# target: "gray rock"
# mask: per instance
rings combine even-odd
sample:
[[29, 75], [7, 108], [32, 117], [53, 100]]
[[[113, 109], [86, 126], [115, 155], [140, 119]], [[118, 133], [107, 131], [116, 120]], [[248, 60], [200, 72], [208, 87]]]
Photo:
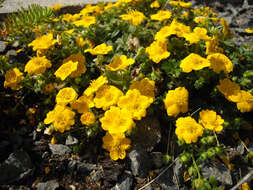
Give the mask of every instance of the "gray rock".
[[151, 155], [151, 159], [152, 157], [153, 164], [156, 169], [159, 168], [161, 168], [163, 164], [163, 154], [160, 152], [152, 152]]
[[4, 41], [0, 41], [0, 52], [4, 52], [6, 47], [6, 43], [5, 45]]
[[71, 174], [74, 170], [76, 170], [77, 165], [77, 161], [75, 160], [71, 160], [68, 164], [68, 170]]
[[132, 186], [133, 182], [133, 180], [131, 176], [125, 176], [122, 181], [118, 183], [111, 189], [114, 190], [130, 190]]
[[0, 165], [0, 169], [1, 173], [0, 178], [0, 184], [6, 184], [23, 180], [33, 173], [33, 166], [31, 160], [29, 156], [26, 152], [22, 151], [15, 151], [14, 153], [10, 154], [8, 158], [2, 163]]
[[151, 161], [146, 151], [141, 148], [136, 147], [128, 155], [131, 161], [131, 169], [134, 176], [138, 176], [142, 178], [144, 178], [148, 176], [148, 173], [151, 168]]
[[153, 187], [150, 185], [149, 185], [142, 190], [153, 190]]
[[58, 144], [49, 144], [49, 147], [53, 155], [58, 155], [62, 156], [60, 155], [70, 154], [72, 151], [69, 147], [64, 145]]
[[155, 146], [160, 142], [161, 138], [160, 124], [158, 119], [155, 117], [146, 117], [141, 120], [136, 122], [136, 126], [134, 131], [131, 135], [132, 144], [135, 146], [144, 148], [145, 150], [149, 152], [152, 151]]
[[217, 180], [218, 181], [222, 183], [222, 184], [231, 185], [233, 184], [231, 173], [228, 167], [224, 164], [220, 162], [215, 162], [213, 161], [208, 163], [202, 167], [201, 168], [201, 172], [203, 176], [207, 178], [211, 176], [214, 176]]
[[68, 135], [65, 142], [66, 145], [74, 145], [78, 143], [78, 139], [75, 139], [77, 138], [70, 136], [72, 135]]
[[37, 186], [37, 190], [54, 190], [58, 188], [59, 188], [59, 183], [55, 180], [51, 180], [46, 182], [40, 183], [38, 183]]
[[11, 186], [10, 185], [9, 190], [30, 190], [30, 188], [25, 186], [21, 186], [23, 185], [19, 186]]
[[59, 3], [63, 6], [62, 7], [72, 6], [76, 6], [78, 5], [82, 6], [86, 4], [95, 4], [99, 2], [114, 2], [117, 0], [58, 0], [54, 1], [50, 0], [42, 0], [38, 1], [34, 0], [6, 0], [2, 3], [2, 7], [0, 7], [0, 13], [10, 13], [15, 12], [21, 8], [22, 7], [26, 9], [27, 9], [29, 5], [35, 4], [39, 4], [39, 5], [48, 7], [56, 5], [58, 3]]
[[175, 164], [172, 168], [167, 169], [164, 174], [159, 177], [156, 181], [163, 189], [167, 190], [177, 190], [179, 186], [181, 188], [185, 187], [184, 186], [183, 172], [183, 170], [184, 172], [182, 163], [178, 160], [177, 160]]
[[100, 181], [103, 176], [103, 174], [102, 170], [96, 170], [98, 171], [94, 170], [93, 170], [90, 175], [91, 179], [95, 182]]
[[96, 170], [97, 168], [98, 167], [94, 164], [80, 162], [78, 163], [77, 164], [77, 171], [80, 173], [85, 174], [89, 173], [93, 170]]
[[6, 54], [7, 57], [13, 56], [17, 56], [17, 54], [15, 50], [9, 50]]

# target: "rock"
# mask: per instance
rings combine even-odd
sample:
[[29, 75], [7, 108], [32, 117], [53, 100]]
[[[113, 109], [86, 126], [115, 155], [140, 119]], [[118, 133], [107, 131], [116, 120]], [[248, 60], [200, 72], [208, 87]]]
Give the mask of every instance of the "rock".
[[160, 124], [158, 119], [155, 117], [146, 117], [141, 120], [136, 122], [136, 126], [134, 131], [135, 132], [131, 134], [131, 140], [133, 145], [135, 146], [144, 148], [145, 150], [149, 152], [152, 151], [155, 146], [160, 142], [161, 138]]
[[21, 186], [23, 185], [19, 186], [11, 186], [10, 185], [9, 190], [30, 190], [30, 188], [25, 186]]
[[0, 165], [0, 169], [1, 173], [0, 178], [0, 184], [7, 184], [20, 181], [23, 180], [33, 173], [33, 166], [31, 160], [29, 156], [26, 152], [22, 151], [15, 151], [14, 153], [10, 154], [8, 158], [2, 163]]
[[70, 154], [72, 151], [69, 147], [64, 145], [58, 144], [49, 144], [49, 147], [53, 155], [57, 155], [62, 156], [60, 155]]
[[130, 190], [132, 186], [133, 182], [133, 180], [131, 176], [128, 175], [124, 177], [121, 181], [122, 182], [117, 183], [112, 189], [113, 190]]
[[78, 163], [77, 164], [77, 171], [80, 173], [85, 174], [89, 173], [93, 170], [97, 169], [97, 166], [94, 164], [80, 162]]
[[0, 142], [0, 151], [1, 149], [0, 154], [0, 161], [4, 161], [1, 159], [6, 159], [7, 157], [5, 156], [9, 154], [8, 153], [11, 148], [11, 143], [9, 141], [3, 140], [1, 141]]
[[156, 169], [161, 168], [163, 164], [163, 154], [160, 152], [152, 152], [151, 155], [151, 159], [152, 157], [153, 164], [155, 168]]
[[75, 169], [76, 171], [77, 161], [75, 160], [71, 160], [68, 164], [68, 170], [70, 173], [74, 172]]
[[222, 183], [222, 184], [231, 185], [233, 184], [231, 173], [228, 167], [224, 164], [220, 162], [216, 162], [212, 161], [214, 162], [210, 162], [201, 167], [201, 172], [203, 176], [207, 178], [211, 176], [214, 176], [217, 180], [218, 181]]
[[134, 176], [138, 176], [142, 178], [144, 178], [148, 176], [148, 173], [151, 168], [151, 161], [146, 151], [145, 151], [141, 148], [136, 147], [128, 155], [131, 161], [131, 169]]
[[102, 170], [98, 169], [100, 170], [95, 171], [97, 170], [93, 170], [90, 175], [91, 179], [95, 182], [100, 181], [103, 175], [103, 174]]
[[0, 41], [0, 52], [4, 52], [6, 48], [6, 43], [5, 45], [4, 41]]
[[37, 186], [37, 190], [54, 190], [58, 188], [59, 188], [59, 183], [55, 180], [51, 180], [46, 182], [40, 183], [38, 183]]
[[[174, 168], [168, 168], [165, 172], [165, 173], [160, 176], [156, 181], [163, 189], [173, 190], [177, 190], [179, 186], [181, 188], [185, 187], [184, 186], [183, 172], [183, 170], [184, 172], [182, 163], [181, 163], [178, 159], [173, 167]], [[162, 169], [161, 171], [163, 171]], [[165, 168], [166, 170], [166, 167]]]
[[17, 56], [17, 54], [15, 50], [10, 50], [6, 53], [6, 57], [15, 56]]
[[[2, 2], [2, 7], [0, 7], [0, 13], [10, 13], [15, 12], [21, 8], [22, 7], [26, 9], [27, 9], [29, 5], [34, 4], [38, 4], [42, 6], [46, 6], [47, 7], [57, 5], [55, 4], [60, 3], [63, 7], [70, 6], [74, 6], [78, 5], [82, 6], [89, 3], [91, 4], [95, 4], [102, 1], [102, 0], [57, 0], [53, 1], [49, 0], [42, 0], [38, 1], [30, 0], [6, 0]], [[103, 0], [104, 3], [105, 2], [114, 2], [117, 0]]]
[[68, 145], [74, 145], [78, 143], [78, 139], [75, 139], [77, 138], [70, 136], [72, 135], [68, 135], [66, 139], [66, 140], [65, 144]]

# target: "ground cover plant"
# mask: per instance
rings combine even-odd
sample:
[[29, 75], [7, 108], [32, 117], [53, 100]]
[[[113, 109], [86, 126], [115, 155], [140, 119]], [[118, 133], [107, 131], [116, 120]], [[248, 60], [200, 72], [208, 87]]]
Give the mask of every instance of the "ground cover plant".
[[[1, 55], [0, 74], [3, 80], [2, 85], [7, 93], [11, 95], [18, 103], [15, 107], [9, 107], [5, 109], [6, 114], [17, 114], [18, 106], [23, 106], [22, 102], [33, 95], [37, 108], [25, 105], [27, 117], [31, 125], [51, 136], [51, 143], [55, 144], [65, 140], [66, 134], [76, 134], [81, 143], [73, 148], [76, 153], [82, 153], [82, 144], [88, 144], [91, 139], [100, 138], [102, 147], [109, 155], [112, 160], [125, 159], [128, 151], [134, 146], [136, 133], [140, 133], [138, 123], [146, 118], [157, 118], [161, 123], [161, 131], [166, 131], [167, 147], [164, 153], [164, 163], [168, 164], [178, 158], [184, 165], [185, 173], [184, 179], [192, 189], [225, 189], [225, 185], [217, 181], [215, 176], [205, 177], [201, 172], [202, 165], [216, 159], [225, 162], [232, 171], [234, 167], [230, 162], [227, 156], [229, 147], [225, 146], [227, 139], [232, 138], [243, 144], [246, 150], [243, 155], [248, 165], [252, 164], [253, 154], [247, 147], [248, 142], [252, 142], [252, 137], [246, 136], [243, 141], [241, 135], [242, 131], [252, 131], [253, 89], [253, 47], [245, 45], [238, 46], [231, 41], [233, 36], [225, 19], [221, 18], [208, 7], [193, 8], [190, 3], [181, 1], [121, 0], [115, 3], [100, 3], [96, 5], [88, 5], [76, 14], [58, 14], [59, 5], [49, 8], [45, 8], [35, 5], [31, 6], [27, 11], [21, 10], [16, 14], [9, 16], [1, 27], [1, 37], [10, 44], [18, 42], [17, 56], [23, 59], [15, 59]], [[4, 105], [5, 92], [1, 96]], [[252, 29], [246, 29], [247, 33], [252, 33]], [[176, 146], [178, 150], [171, 150], [172, 146]], [[249, 184], [245, 183], [243, 188], [247, 188]], [[3, 123], [0, 129], [5, 131]], [[37, 117], [32, 116], [37, 112]]]

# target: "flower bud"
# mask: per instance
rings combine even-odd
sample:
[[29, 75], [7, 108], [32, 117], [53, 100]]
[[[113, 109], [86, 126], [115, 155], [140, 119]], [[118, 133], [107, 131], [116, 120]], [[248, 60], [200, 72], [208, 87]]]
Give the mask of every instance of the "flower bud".
[[169, 160], [170, 161], [172, 157], [167, 154], [165, 155], [163, 155], [162, 159], [165, 164], [168, 164]]

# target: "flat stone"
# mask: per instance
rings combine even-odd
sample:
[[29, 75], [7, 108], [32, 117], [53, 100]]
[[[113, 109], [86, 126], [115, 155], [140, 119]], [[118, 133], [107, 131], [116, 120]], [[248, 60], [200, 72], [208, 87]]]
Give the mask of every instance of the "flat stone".
[[227, 185], [232, 185], [233, 183], [231, 173], [228, 167], [224, 164], [219, 162], [215, 162], [213, 161], [208, 163], [201, 168], [201, 172], [203, 176], [207, 178], [211, 176], [213, 176], [220, 182]]
[[61, 156], [66, 154], [70, 154], [72, 151], [69, 147], [64, 145], [58, 144], [49, 144], [49, 147], [53, 155], [59, 155]]
[[66, 139], [65, 144], [68, 145], [74, 145], [78, 143], [78, 139], [77, 139], [74, 137], [70, 135], [68, 135], [68, 137]]
[[122, 181], [118, 183], [111, 189], [114, 190], [130, 190], [132, 186], [133, 182], [133, 180], [131, 176], [126, 176], [121, 180]]
[[0, 41], [0, 52], [4, 52], [4, 51], [6, 47], [6, 45], [4, 41]]
[[0, 184], [7, 184], [20, 181], [25, 179], [27, 177], [32, 174], [33, 170], [33, 166], [31, 160], [29, 156], [26, 152], [22, 151], [17, 151], [9, 155], [9, 157], [2, 163], [0, 163], [0, 169], [1, 173], [0, 178]]
[[152, 162], [149, 157], [149, 156], [146, 151], [139, 147], [134, 148], [136, 149], [131, 150], [131, 151], [128, 155], [131, 161], [131, 167], [132, 173], [134, 176], [138, 176], [142, 178], [144, 178], [148, 176], [148, 173], [151, 168]]
[[76, 168], [77, 166], [77, 171], [80, 173], [85, 174], [89, 173], [93, 170], [96, 170], [97, 168], [98, 167], [94, 164], [79, 162], [81, 163], [77, 163], [77, 164]]
[[44, 6], [48, 7], [56, 5], [58, 2], [62, 7], [75, 6], [83, 6], [86, 4], [95, 4], [99, 2], [114, 2], [117, 0], [53, 0], [55, 1], [49, 0], [39, 0], [41, 1], [33, 0], [6, 0], [2, 3], [2, 7], [0, 7], [0, 14], [3, 13], [8, 13], [17, 12], [22, 6], [25, 10], [26, 9], [30, 6], [29, 5], [35, 4], [39, 4], [40, 6]]
[[37, 190], [54, 190], [58, 188], [59, 188], [59, 183], [55, 180], [51, 180], [43, 183], [38, 183], [37, 188]]

